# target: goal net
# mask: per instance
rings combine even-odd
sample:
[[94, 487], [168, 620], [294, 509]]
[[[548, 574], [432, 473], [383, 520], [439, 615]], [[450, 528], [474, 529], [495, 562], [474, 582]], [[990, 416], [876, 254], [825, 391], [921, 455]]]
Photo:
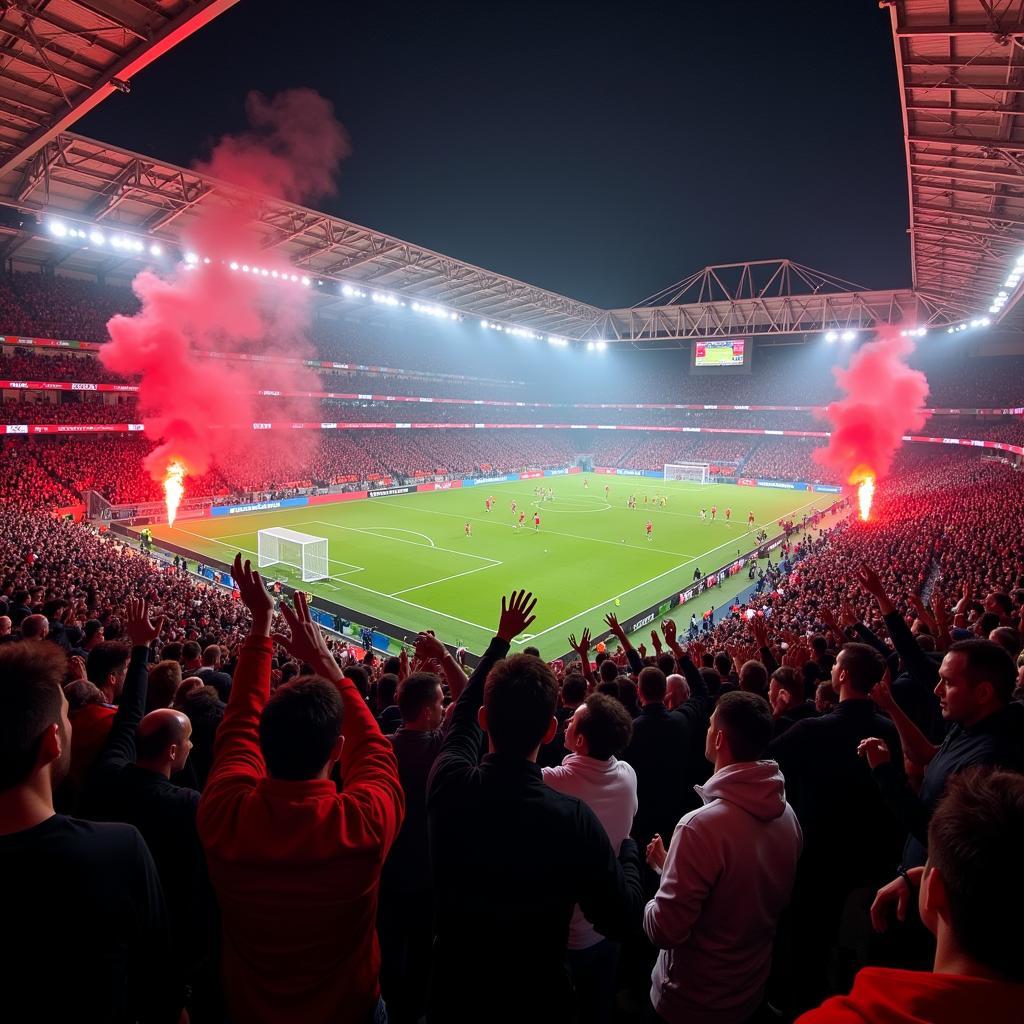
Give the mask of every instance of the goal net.
[[258, 531], [258, 564], [260, 568], [279, 564], [291, 567], [301, 572], [302, 582], [308, 582], [323, 579], [329, 576], [328, 542], [326, 538], [318, 537], [284, 528], [271, 528]]
[[703, 484], [708, 482], [709, 464], [699, 463], [685, 463], [681, 464], [664, 464], [664, 481], [689, 481]]

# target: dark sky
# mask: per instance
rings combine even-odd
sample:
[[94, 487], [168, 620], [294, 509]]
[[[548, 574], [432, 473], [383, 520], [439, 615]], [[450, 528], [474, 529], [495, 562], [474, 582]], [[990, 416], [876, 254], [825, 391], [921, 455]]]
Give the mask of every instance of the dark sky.
[[308, 85], [332, 100], [353, 144], [331, 213], [518, 278], [607, 307], [629, 305], [708, 264], [784, 256], [871, 287], [909, 287], [906, 184], [899, 100], [888, 14], [873, 0], [676, 0], [672, 3], [579, 3], [561, 0], [451, 4], [344, 3], [339, 0], [244, 0], [134, 79], [130, 96], [113, 95], [74, 130], [184, 165], [207, 153], [219, 134], [243, 128], [245, 93]]

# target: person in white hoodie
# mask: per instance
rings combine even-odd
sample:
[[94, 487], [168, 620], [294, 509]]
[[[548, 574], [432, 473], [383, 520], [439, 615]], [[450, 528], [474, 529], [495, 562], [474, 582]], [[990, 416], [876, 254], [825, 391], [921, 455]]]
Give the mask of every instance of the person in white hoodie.
[[[578, 798], [588, 805], [603, 826], [614, 849], [618, 849], [630, 832], [637, 807], [637, 778], [632, 766], [615, 758], [628, 744], [632, 734], [632, 721], [624, 706], [614, 698], [600, 693], [592, 695], [576, 709], [566, 728], [565, 747], [570, 752], [559, 766], [542, 768], [543, 781], [554, 790]], [[600, 934], [576, 905], [570, 924], [567, 960], [575, 991], [577, 1019], [592, 1024], [604, 1024], [610, 1019], [620, 945]]]
[[705, 806], [686, 814], [676, 827], [667, 853], [660, 836], [655, 836], [647, 850], [648, 864], [662, 875], [659, 890], [645, 908], [644, 931], [660, 952], [652, 976], [651, 1000], [659, 1018], [672, 1024], [744, 1024], [759, 1011], [771, 965], [772, 945], [779, 917], [789, 902], [803, 837], [795, 813], [786, 801], [784, 779], [775, 761], [760, 760], [773, 736], [773, 717], [767, 701], [755, 694], [737, 691], [723, 694], [709, 723], [705, 752], [716, 771], [705, 785], [695, 787]]

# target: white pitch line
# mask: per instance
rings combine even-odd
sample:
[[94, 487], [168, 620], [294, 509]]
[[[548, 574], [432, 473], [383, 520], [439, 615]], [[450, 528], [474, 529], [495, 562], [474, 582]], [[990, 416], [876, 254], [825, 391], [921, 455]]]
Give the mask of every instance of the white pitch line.
[[457, 578], [493, 568], [497, 565], [502, 565], [504, 562], [496, 562], [495, 565], [486, 565], [447, 576], [443, 578], [393, 592], [387, 596], [394, 597], [397, 595], [402, 594], [432, 586]]
[[[735, 540], [730, 540], [686, 561], [623, 592], [616, 594], [601, 602], [535, 634], [535, 639], [572, 622], [581, 617], [608, 605], [610, 601], [614, 601], [616, 597], [621, 598], [647, 585], [696, 561], [698, 557], [703, 558], [724, 547], [732, 544]], [[785, 515], [794, 516], [804, 509], [810, 506], [813, 502], [808, 503]], [[512, 643], [523, 643], [519, 639]]]
[[[486, 633], [493, 635], [493, 629], [460, 617], [406, 600], [400, 597], [394, 597], [384, 592], [339, 578], [339, 582], [345, 586], [354, 588], [413, 607], [431, 614], [476, 628]], [[181, 532], [195, 537], [205, 542], [212, 542], [251, 554], [258, 554], [250, 549], [240, 548], [234, 545], [179, 528], [175, 528]]]
[[[333, 524], [322, 521], [309, 521], [314, 524], [328, 526], [329, 528], [340, 529], [371, 535], [383, 539], [408, 544], [422, 548], [427, 546], [401, 538], [382, 536], [371, 529], [350, 527], [339, 524]], [[432, 542], [431, 546], [433, 550], [440, 551], [488, 562], [490, 564], [501, 564], [500, 561], [476, 554], [438, 546]], [[398, 528], [393, 528], [399, 532], [417, 533], [415, 531], [403, 531]], [[425, 538], [425, 534], [416, 534]], [[376, 529], [386, 529], [380, 527]]]

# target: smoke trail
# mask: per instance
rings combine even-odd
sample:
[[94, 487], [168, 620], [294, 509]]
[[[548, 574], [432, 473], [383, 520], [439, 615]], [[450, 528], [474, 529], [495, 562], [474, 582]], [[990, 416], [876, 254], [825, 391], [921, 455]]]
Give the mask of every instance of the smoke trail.
[[875, 340], [863, 346], [852, 358], [848, 368], [834, 367], [833, 374], [846, 396], [828, 405], [824, 414], [833, 427], [828, 445], [814, 451], [815, 461], [838, 471], [849, 484], [885, 477], [906, 431], [921, 429], [929, 415], [923, 406], [929, 391], [925, 374], [907, 365], [906, 359], [914, 350], [913, 339], [901, 336], [897, 328], [882, 328]]
[[[202, 207], [202, 217], [188, 230], [187, 244], [210, 261], [192, 268], [181, 266], [162, 276], [151, 270], [142, 271], [132, 283], [142, 307], [136, 316], [116, 316], [107, 324], [111, 339], [101, 352], [102, 363], [118, 373], [141, 375], [139, 405], [146, 434], [158, 443], [145, 462], [152, 478], [164, 482], [171, 464], [182, 463], [190, 477], [201, 476], [216, 460], [228, 480], [245, 477], [245, 463], [258, 447], [264, 462], [268, 448], [280, 457], [280, 481], [293, 479], [314, 436], [252, 431], [255, 422], [319, 419], [307, 399], [259, 399], [250, 393], [265, 388], [283, 391], [316, 391], [318, 382], [312, 370], [293, 364], [275, 364], [272, 369], [254, 362], [210, 358], [209, 352], [257, 355], [274, 350], [304, 359], [314, 354], [308, 339], [311, 290], [289, 280], [295, 269], [263, 246], [251, 228], [261, 202], [256, 195], [247, 203], [217, 202], [215, 196]], [[310, 90], [290, 90], [270, 99], [253, 92], [246, 101], [250, 130], [221, 140], [198, 169], [238, 186], [289, 201], [307, 201], [333, 194], [339, 163], [350, 151], [347, 137], [327, 101]], [[267, 274], [257, 277], [228, 269], [231, 262], [260, 266]]]

